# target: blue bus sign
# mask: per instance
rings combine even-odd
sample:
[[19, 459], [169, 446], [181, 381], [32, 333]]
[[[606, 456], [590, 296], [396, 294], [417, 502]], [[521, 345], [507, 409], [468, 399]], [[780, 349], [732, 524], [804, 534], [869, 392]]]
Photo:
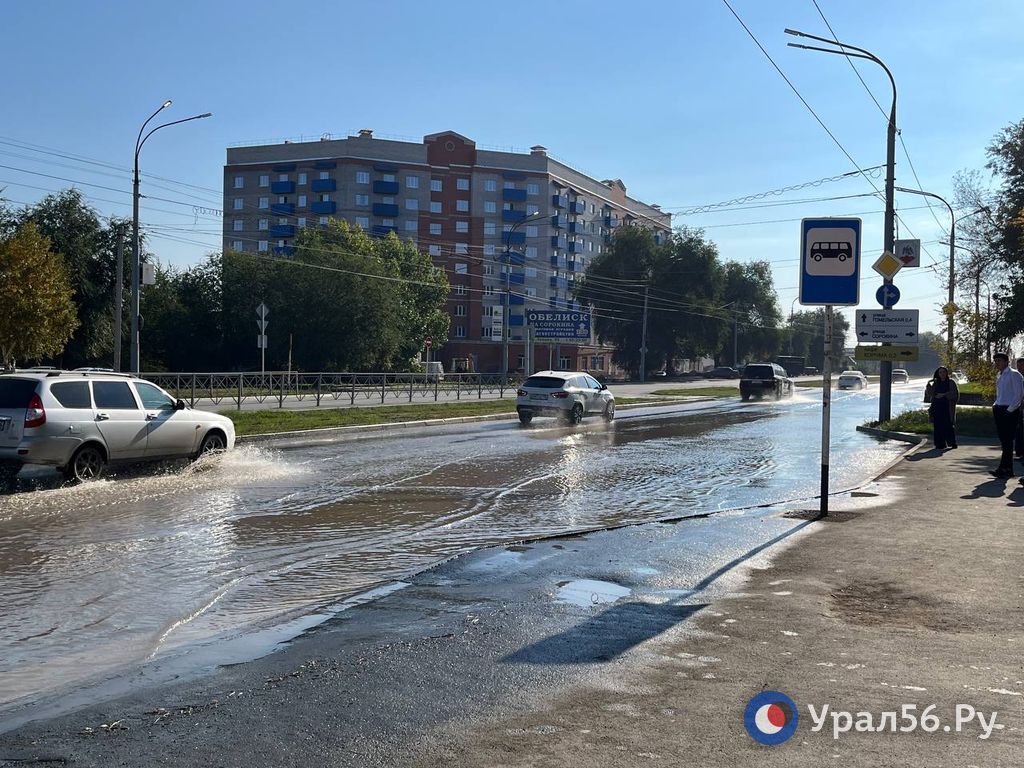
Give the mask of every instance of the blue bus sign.
[[573, 340], [589, 340], [591, 335], [591, 316], [589, 312], [542, 310], [527, 310], [526, 315], [526, 323], [533, 328], [534, 339]]
[[799, 302], [803, 305], [815, 305], [854, 306], [859, 303], [859, 295], [862, 221], [858, 218], [823, 218], [819, 219], [803, 219], [801, 223], [801, 242]]

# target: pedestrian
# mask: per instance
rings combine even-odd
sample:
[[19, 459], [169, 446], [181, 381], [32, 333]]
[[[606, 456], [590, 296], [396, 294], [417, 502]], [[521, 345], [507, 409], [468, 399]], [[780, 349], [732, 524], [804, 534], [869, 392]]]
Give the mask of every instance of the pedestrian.
[[940, 366], [935, 372], [933, 378], [927, 383], [925, 400], [930, 403], [928, 411], [930, 420], [933, 426], [933, 439], [935, 448], [942, 450], [947, 448], [956, 449], [955, 419], [956, 407], [959, 397], [958, 387], [950, 376], [949, 371], [946, 367]]
[[[1024, 406], [1018, 410], [1018, 417], [1014, 442], [1014, 451], [1017, 458], [1024, 463]], [[1024, 375], [1024, 358], [1018, 358], [1016, 362], [1016, 367], [1017, 371]]]
[[1013, 477], [1013, 444], [1020, 407], [1024, 398], [1024, 376], [1019, 371], [1009, 368], [1009, 358], [1006, 353], [998, 352], [993, 355], [993, 362], [997, 371], [996, 382], [996, 397], [993, 407], [993, 415], [1001, 446], [1001, 456], [999, 466], [990, 472], [996, 477], [1001, 478]]

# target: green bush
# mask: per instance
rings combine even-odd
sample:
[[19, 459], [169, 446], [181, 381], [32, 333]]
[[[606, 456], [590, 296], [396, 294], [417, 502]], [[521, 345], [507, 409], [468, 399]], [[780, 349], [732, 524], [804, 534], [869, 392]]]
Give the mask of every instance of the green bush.
[[[991, 408], [962, 406], [957, 408], [956, 426], [957, 435], [966, 437], [996, 438], [996, 433]], [[932, 433], [932, 425], [928, 418], [927, 408], [902, 413], [890, 420], [882, 423], [872, 422], [868, 425], [889, 431], [928, 435]]]

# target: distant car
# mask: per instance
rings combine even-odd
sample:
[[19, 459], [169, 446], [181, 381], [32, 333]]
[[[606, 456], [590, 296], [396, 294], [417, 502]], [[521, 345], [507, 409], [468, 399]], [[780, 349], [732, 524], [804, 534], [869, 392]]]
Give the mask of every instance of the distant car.
[[960, 370], [955, 370], [951, 375], [956, 384], [966, 384], [969, 380], [967, 376], [964, 372]]
[[649, 374], [652, 377], [658, 378], [662, 378], [667, 376], [667, 372], [663, 370], [657, 370], [659, 371], [654, 371]]
[[138, 462], [199, 455], [232, 448], [235, 440], [234, 424], [228, 417], [192, 409], [152, 383], [124, 374], [56, 371], [24, 371], [0, 375], [0, 485], [12, 480], [24, 464], [52, 465], [62, 471], [68, 479], [78, 482], [98, 479], [108, 464]]
[[706, 378], [729, 379], [736, 379], [740, 378], [740, 372], [731, 367], [715, 367], [705, 374]]
[[517, 390], [516, 408], [521, 424], [528, 425], [536, 415], [550, 415], [559, 416], [569, 424], [578, 424], [587, 413], [600, 413], [606, 421], [613, 421], [615, 413], [615, 398], [606, 385], [599, 382], [592, 376], [584, 372], [549, 371], [537, 372], [525, 380]]
[[902, 369], [893, 369], [891, 381], [894, 383], [905, 383], [909, 382], [909, 374], [906, 370]]
[[777, 400], [786, 397], [792, 397], [794, 390], [793, 381], [787, 375], [785, 371], [780, 365], [772, 363], [763, 363], [759, 364], [748, 364], [745, 368], [739, 382], [740, 397], [745, 402], [752, 396], [761, 397], [772, 397]]
[[838, 380], [837, 386], [839, 390], [848, 389], [864, 389], [869, 385], [866, 377], [861, 371], [849, 370], [841, 373]]
[[817, 368], [812, 366], [808, 366], [803, 369], [802, 375], [815, 375], [819, 373]]

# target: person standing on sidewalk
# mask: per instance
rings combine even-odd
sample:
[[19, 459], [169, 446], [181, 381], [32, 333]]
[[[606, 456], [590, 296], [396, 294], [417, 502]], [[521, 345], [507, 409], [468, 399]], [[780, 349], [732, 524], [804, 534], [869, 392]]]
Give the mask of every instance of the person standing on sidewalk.
[[[1024, 461], [1024, 406], [1018, 410], [1018, 417], [1014, 442], [1014, 452], [1018, 460]], [[1017, 371], [1024, 375], [1024, 357], [1016, 359], [1016, 367]]]
[[957, 384], [951, 378], [946, 367], [940, 366], [926, 386], [926, 399], [929, 403], [929, 418], [933, 425], [933, 439], [935, 448], [942, 450], [948, 447], [952, 449], [957, 448], [955, 429], [955, 418], [956, 406], [959, 396]]
[[1006, 353], [998, 352], [993, 355], [993, 361], [997, 371], [996, 382], [996, 397], [993, 407], [993, 415], [1001, 446], [1000, 466], [990, 472], [997, 478], [1006, 478], [1013, 477], [1013, 446], [1020, 406], [1024, 397], [1024, 375], [1014, 369], [1009, 368], [1009, 358]]

